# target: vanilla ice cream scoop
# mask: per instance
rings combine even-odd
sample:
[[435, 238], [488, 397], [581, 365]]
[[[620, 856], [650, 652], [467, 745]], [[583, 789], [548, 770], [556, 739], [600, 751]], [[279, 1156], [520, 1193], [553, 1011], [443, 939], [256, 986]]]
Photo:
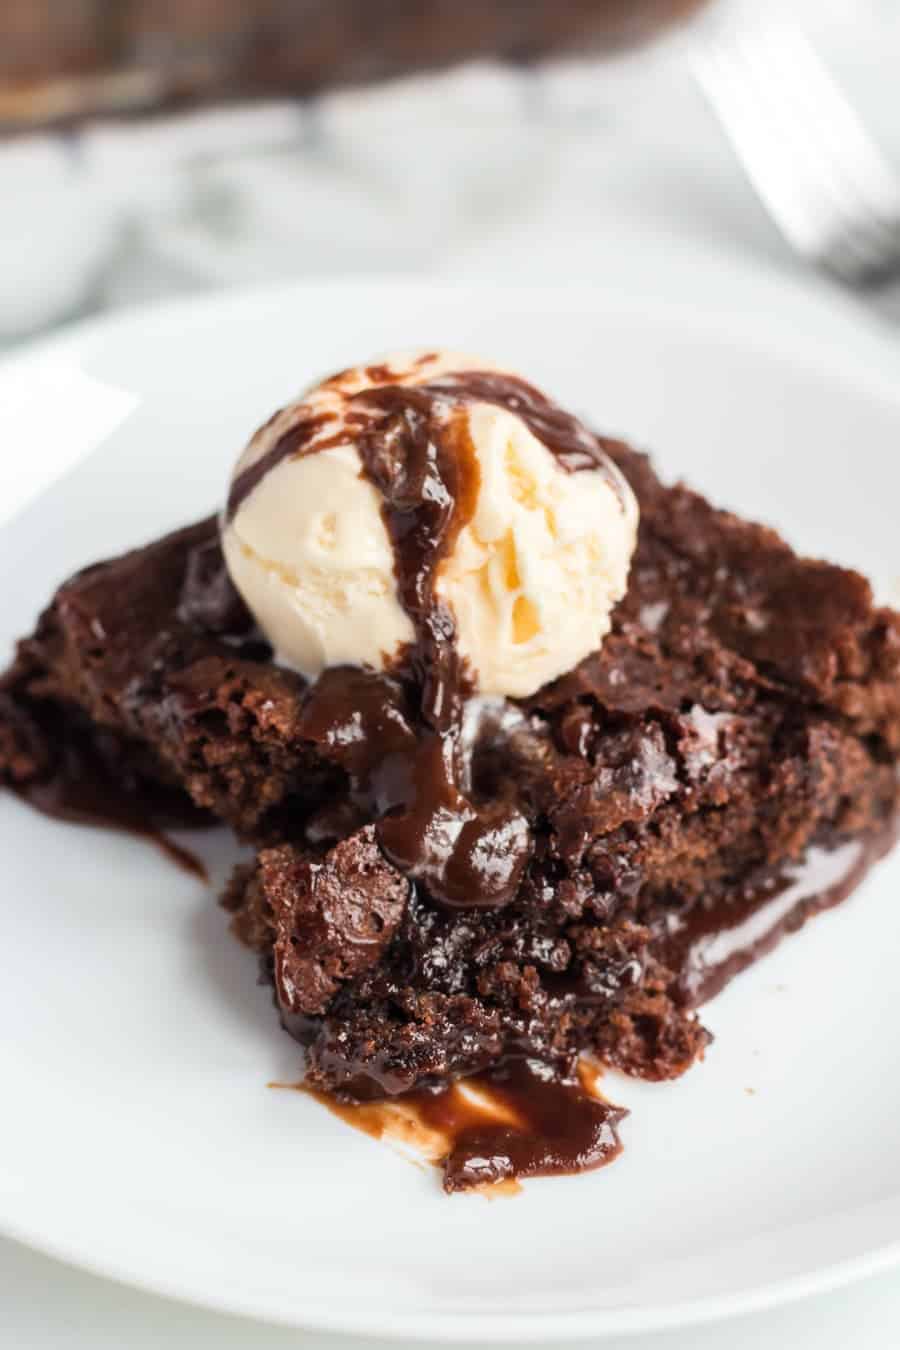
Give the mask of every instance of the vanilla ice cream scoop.
[[348, 370], [317, 386], [258, 431], [236, 464], [223, 525], [223, 547], [231, 577], [281, 660], [313, 679], [326, 667], [347, 664], [385, 670], [420, 640], [428, 602], [450, 619], [456, 647], [478, 694], [525, 698], [599, 647], [610, 626], [611, 609], [624, 594], [639, 521], [636, 498], [592, 432], [518, 377], [477, 359], [444, 352], [393, 355], [375, 364]]

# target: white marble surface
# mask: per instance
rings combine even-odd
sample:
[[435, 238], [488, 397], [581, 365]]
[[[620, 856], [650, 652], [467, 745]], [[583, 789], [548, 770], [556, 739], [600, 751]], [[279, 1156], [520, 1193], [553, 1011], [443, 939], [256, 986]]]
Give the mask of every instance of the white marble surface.
[[[529, 79], [487, 65], [365, 92], [345, 90], [306, 108], [286, 103], [94, 129], [64, 141], [39, 136], [0, 147], [0, 335], [9, 340], [86, 309], [133, 302], [178, 290], [291, 276], [404, 271], [520, 276], [524, 265], [531, 279], [598, 275], [625, 231], [655, 223], [670, 239], [698, 241], [709, 250], [738, 251], [787, 268], [796, 266], [761, 210], [689, 76], [678, 40], [609, 65], [557, 66]], [[896, 71], [900, 56], [900, 10], [893, 0], [752, 0], [796, 8], [878, 135], [900, 163], [900, 120], [896, 116]]]
[[[815, 323], [815, 298], [828, 284], [805, 274], [764, 216], [688, 77], [675, 46], [601, 71], [549, 72], [532, 83], [527, 96], [502, 73], [484, 69], [383, 95], [336, 95], [312, 114], [281, 104], [234, 125], [211, 119], [140, 135], [107, 129], [87, 137], [76, 155], [47, 141], [0, 152], [0, 324], [8, 339], [70, 310], [130, 304], [180, 291], [278, 276], [376, 270], [553, 280], [564, 275], [600, 279], [619, 264], [632, 270], [636, 285], [719, 308], [769, 306], [777, 323], [777, 284], [807, 286]], [[220, 1317], [117, 1286], [0, 1240], [0, 1303], [5, 1344], [30, 1349], [168, 1346], [174, 1349], [318, 1345], [332, 1339]], [[886, 1350], [900, 1340], [900, 1272], [793, 1307], [717, 1326], [628, 1340], [634, 1350], [743, 1350], [764, 1342], [770, 1346]], [[900, 155], [896, 94], [900, 49], [900, 9], [893, 0], [796, 0], [886, 145]], [[35, 461], [29, 477], [7, 473], [0, 458], [0, 487], [26, 498], [62, 465]]]

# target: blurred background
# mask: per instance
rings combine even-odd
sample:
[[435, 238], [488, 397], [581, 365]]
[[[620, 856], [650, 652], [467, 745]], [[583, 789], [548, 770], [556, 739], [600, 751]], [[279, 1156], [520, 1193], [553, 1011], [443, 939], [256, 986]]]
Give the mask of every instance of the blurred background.
[[[739, 251], [771, 269], [807, 271], [762, 209], [697, 82], [695, 53], [711, 23], [726, 28], [732, 14], [762, 14], [765, 0], [124, 0], [4, 0], [0, 14], [0, 342], [7, 347], [72, 317], [181, 292], [285, 278], [396, 272], [600, 282], [623, 242], [646, 239], [641, 280], [651, 291], [670, 284], [660, 259], [675, 249], [709, 258]], [[900, 163], [900, 7], [895, 0], [770, 0], [802, 25], [886, 155]]]

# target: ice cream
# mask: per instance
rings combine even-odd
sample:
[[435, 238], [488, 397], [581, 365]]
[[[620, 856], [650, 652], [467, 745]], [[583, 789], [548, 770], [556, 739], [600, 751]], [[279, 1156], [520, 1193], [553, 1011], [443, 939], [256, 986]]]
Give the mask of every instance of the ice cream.
[[[426, 425], [433, 440], [471, 458], [465, 470], [475, 490], [453, 508], [461, 514], [433, 578], [434, 594], [452, 614], [456, 642], [479, 694], [524, 697], [571, 668], [598, 646], [609, 629], [611, 611], [625, 590], [639, 516], [633, 494], [590, 433], [514, 375], [474, 358], [443, 352], [395, 355], [370, 366], [354, 368], [318, 385], [259, 430], [235, 466], [222, 543], [232, 578], [280, 659], [312, 678], [331, 665], [347, 664], [384, 670], [415, 640], [414, 622], [398, 593], [396, 539], [392, 539], [377, 474], [361, 451], [363, 438], [387, 423], [387, 414], [369, 391], [395, 387], [416, 391], [404, 429]], [[552, 437], [555, 416], [575, 449], [561, 451]]]

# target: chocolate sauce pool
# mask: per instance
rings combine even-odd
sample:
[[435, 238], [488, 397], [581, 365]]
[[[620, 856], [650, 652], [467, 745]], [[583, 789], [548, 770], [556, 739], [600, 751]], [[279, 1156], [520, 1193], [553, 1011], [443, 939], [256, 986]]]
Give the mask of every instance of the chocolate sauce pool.
[[12, 790], [33, 808], [54, 819], [127, 833], [150, 842], [181, 869], [207, 882], [208, 876], [204, 863], [190, 851], [172, 840], [164, 831], [170, 828], [192, 828], [211, 825], [209, 816], [193, 805], [180, 793], [170, 792], [149, 783], [142, 783], [139, 792], [131, 793], [109, 775], [89, 746], [71, 739], [60, 748], [58, 761], [49, 776], [20, 785], [12, 785]]
[[361, 679], [353, 672], [325, 671], [307, 695], [304, 734], [333, 746], [353, 745], [347, 764], [357, 796], [375, 809], [380, 846], [395, 865], [423, 885], [432, 899], [450, 908], [500, 908], [516, 897], [530, 850], [528, 822], [512, 802], [475, 800], [470, 787], [469, 747], [463, 738], [463, 710], [476, 689], [459, 653], [454, 615], [435, 590], [439, 569], [475, 510], [480, 483], [478, 459], [469, 435], [467, 411], [472, 404], [491, 404], [515, 414], [554, 456], [565, 472], [602, 471], [625, 505], [625, 489], [598, 436], [525, 381], [512, 375], [474, 370], [448, 374], [417, 386], [399, 385], [388, 366], [372, 366], [365, 372], [375, 386], [348, 397], [341, 413], [311, 414], [289, 429], [270, 450], [235, 479], [225, 516], [229, 521], [262, 479], [283, 460], [352, 442], [358, 450], [364, 474], [380, 493], [384, 521], [393, 549], [398, 598], [413, 627], [416, 639], [399, 655], [392, 678]]
[[596, 1090], [596, 1076], [584, 1066], [576, 1080], [559, 1081], [545, 1065], [523, 1058], [510, 1058], [484, 1073], [434, 1092], [418, 1091], [394, 1103], [344, 1104], [319, 1092], [310, 1093], [344, 1121], [376, 1138], [393, 1137], [413, 1145], [443, 1170], [443, 1188], [449, 1193], [501, 1185], [529, 1177], [577, 1173], [598, 1168], [616, 1159], [622, 1148], [616, 1128], [628, 1111], [604, 1101]]
[[[604, 1100], [596, 1090], [597, 1073], [582, 1059], [576, 1078], [559, 1078], [548, 1065], [522, 1057], [509, 1057], [483, 1072], [433, 1092], [418, 1091], [385, 1101], [345, 1103], [321, 1092], [310, 1093], [343, 1120], [373, 1137], [394, 1137], [412, 1145], [443, 1169], [445, 1191], [454, 1192], [535, 1176], [578, 1173], [611, 1163], [622, 1150], [617, 1127], [629, 1112]], [[713, 998], [732, 978], [774, 948], [782, 937], [800, 927], [810, 915], [838, 904], [857, 886], [870, 865], [892, 846], [898, 830], [893, 822], [871, 841], [838, 840], [811, 846], [803, 859], [762, 876], [740, 893], [709, 908], [698, 906], [685, 917], [660, 915], [654, 922], [653, 953], [680, 973], [680, 991], [685, 1003], [693, 1008]]]
[[678, 975], [677, 992], [685, 1005], [695, 1008], [715, 997], [735, 976], [769, 952], [789, 933], [798, 930], [809, 917], [842, 901], [859, 883], [869, 868], [892, 844], [896, 831], [892, 826], [883, 836], [867, 841], [858, 838], [811, 845], [802, 859], [766, 873], [712, 906], [696, 905], [686, 916], [670, 915], [658, 919], [654, 950], [659, 959]]

